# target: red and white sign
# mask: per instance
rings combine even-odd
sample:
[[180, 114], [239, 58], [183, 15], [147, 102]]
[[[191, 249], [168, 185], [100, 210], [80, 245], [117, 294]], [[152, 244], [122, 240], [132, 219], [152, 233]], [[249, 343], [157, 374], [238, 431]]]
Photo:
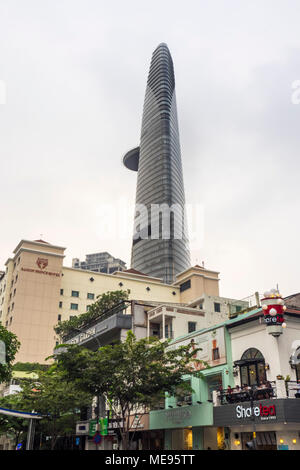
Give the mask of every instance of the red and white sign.
[[264, 320], [267, 325], [281, 325], [285, 326], [284, 319], [284, 313], [286, 309], [283, 298], [280, 294], [276, 289], [272, 289], [272, 290], [264, 293], [264, 298], [261, 300], [262, 308], [264, 315]]
[[239, 419], [243, 419], [250, 418], [253, 414], [257, 417], [261, 417], [261, 420], [274, 419], [276, 419], [276, 410], [275, 405], [264, 406], [260, 404], [259, 406], [250, 407], [245, 407], [242, 405], [238, 405], [236, 408], [236, 417]]

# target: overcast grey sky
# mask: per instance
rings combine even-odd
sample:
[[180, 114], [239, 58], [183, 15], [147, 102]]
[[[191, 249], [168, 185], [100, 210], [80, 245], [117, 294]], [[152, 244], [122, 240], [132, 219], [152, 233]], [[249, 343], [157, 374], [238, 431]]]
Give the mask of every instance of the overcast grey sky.
[[122, 201], [134, 202], [136, 175], [122, 167], [121, 158], [128, 149], [138, 144], [146, 82], [152, 52], [160, 42], [167, 42], [174, 61], [183, 168], [187, 203], [203, 205], [204, 211], [204, 243], [191, 243], [192, 263], [205, 261], [205, 266], [220, 271], [220, 295], [240, 298], [275, 287], [277, 282], [284, 296], [299, 291], [299, 234], [299, 143], [300, 105], [291, 104], [292, 83], [300, 78], [300, 3], [296, 0], [188, 0], [184, 2], [175, 0], [126, 0], [0, 0], [0, 79], [6, 84], [7, 100], [0, 108], [1, 201], [0, 270], [20, 239], [42, 239], [67, 247], [65, 264], [70, 266], [72, 257], [84, 258], [86, 253], [106, 250], [130, 263], [132, 215], [128, 220], [129, 237], [120, 239], [103, 239], [100, 204]]

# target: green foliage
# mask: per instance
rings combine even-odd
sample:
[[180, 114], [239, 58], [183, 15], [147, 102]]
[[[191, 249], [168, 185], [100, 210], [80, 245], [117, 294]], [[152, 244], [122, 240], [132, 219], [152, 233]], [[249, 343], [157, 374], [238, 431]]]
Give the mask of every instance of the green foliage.
[[24, 406], [26, 405], [28, 409], [34, 409], [34, 411], [44, 416], [42, 423], [48, 435], [52, 436], [51, 444], [53, 449], [54, 448], [57, 437], [70, 432], [70, 426], [74, 434], [76, 421], [78, 418], [78, 410], [82, 407], [90, 405], [92, 401], [91, 395], [82, 390], [80, 390], [72, 383], [68, 383], [63, 379], [62, 374], [58, 371], [51, 369], [51, 371], [41, 372], [37, 381], [33, 382], [24, 382], [22, 386], [22, 390], [21, 394]]
[[[39, 431], [51, 437], [51, 449], [54, 449], [58, 436], [70, 435], [74, 434], [76, 421], [80, 418], [78, 414], [81, 407], [85, 407], [91, 405], [92, 401], [91, 395], [82, 390], [78, 390], [74, 384], [65, 382], [60, 372], [52, 368], [45, 372], [40, 370], [38, 378], [34, 380], [24, 379], [21, 383], [22, 390], [19, 393], [0, 399], [0, 405], [7, 408], [30, 412], [34, 411], [44, 416], [39, 422]], [[0, 421], [0, 434], [13, 434], [16, 436], [20, 431], [25, 432], [28, 424], [19, 418], [9, 417], [2, 417], [2, 426]]]
[[20, 343], [18, 340], [16, 335], [9, 331], [0, 323], [0, 341], [4, 342], [6, 350], [6, 364], [0, 364], [0, 383], [9, 381], [11, 377], [12, 369], [12, 364], [15, 358], [15, 356], [20, 347]]
[[181, 395], [183, 390], [192, 393], [191, 386], [182, 378], [187, 375], [202, 375], [194, 367], [195, 363], [203, 362], [195, 359], [195, 355], [198, 350], [193, 349], [192, 344], [182, 346], [177, 349], [168, 349], [169, 341], [162, 342], [155, 338], [137, 340], [131, 331], [124, 342], [101, 347], [95, 352], [76, 345], [64, 345], [67, 350], [58, 355], [56, 367], [71, 384], [96, 396], [100, 395], [106, 399], [115, 415], [121, 415], [123, 423], [122, 436], [124, 449], [128, 448], [129, 431], [131, 426], [130, 415], [137, 413], [145, 413], [168, 393], [176, 396]]
[[[13, 438], [15, 442], [15, 446], [27, 434], [28, 424], [28, 420], [24, 420], [20, 418], [0, 414], [0, 435], [5, 435], [10, 438]], [[20, 411], [27, 411], [24, 407], [20, 394], [14, 394], [7, 396], [0, 398], [0, 407], [8, 409], [12, 409]]]
[[128, 299], [130, 291], [119, 290], [117, 291], [110, 291], [97, 297], [98, 300], [93, 304], [89, 306], [89, 310], [85, 313], [74, 317], [68, 320], [59, 322], [54, 328], [54, 331], [62, 338], [67, 337], [70, 333], [74, 332], [78, 329], [83, 328], [84, 326], [106, 314], [110, 310], [115, 308], [123, 302]]
[[12, 371], [20, 371], [31, 372], [46, 371], [49, 367], [49, 365], [42, 364], [36, 363], [31, 363], [27, 362], [25, 363], [17, 362], [17, 363], [13, 365], [12, 369], [14, 370]]

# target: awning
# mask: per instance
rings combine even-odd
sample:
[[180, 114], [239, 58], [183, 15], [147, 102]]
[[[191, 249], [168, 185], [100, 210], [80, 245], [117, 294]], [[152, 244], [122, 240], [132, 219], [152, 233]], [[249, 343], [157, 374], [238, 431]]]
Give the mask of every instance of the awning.
[[244, 365], [260, 363], [264, 363], [264, 359], [258, 358], [254, 358], [250, 359], [243, 359], [235, 361], [234, 362], [234, 366], [240, 366], [240, 367]]
[[4, 408], [0, 408], [0, 414], [3, 414], [8, 416], [12, 416], [24, 419], [42, 419], [42, 416], [37, 413], [23, 412], [15, 410], [6, 409]]

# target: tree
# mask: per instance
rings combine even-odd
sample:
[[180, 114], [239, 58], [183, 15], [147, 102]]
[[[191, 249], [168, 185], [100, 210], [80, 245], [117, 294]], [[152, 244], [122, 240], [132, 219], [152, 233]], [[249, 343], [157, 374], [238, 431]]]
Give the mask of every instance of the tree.
[[80, 408], [91, 404], [92, 398], [90, 394], [85, 391], [78, 390], [72, 383], [67, 383], [63, 378], [61, 373], [51, 369], [50, 371], [39, 374], [38, 382], [34, 384], [28, 384], [23, 388], [22, 393], [23, 400], [32, 406], [35, 411], [43, 415], [44, 417], [42, 422], [44, 430], [51, 438], [51, 450], [53, 450], [59, 436], [74, 433], [76, 421], [79, 416]]
[[55, 448], [56, 443], [59, 436], [65, 436], [69, 434], [74, 434], [76, 421], [78, 420], [80, 408], [91, 405], [92, 398], [89, 393], [79, 390], [71, 383], [67, 383], [63, 378], [61, 373], [51, 367], [47, 372], [40, 371], [38, 379], [32, 380], [23, 380], [21, 385], [22, 389], [19, 393], [14, 396], [17, 401], [22, 404], [22, 410], [30, 412], [33, 410], [43, 416], [39, 423], [40, 429], [45, 434], [51, 437], [51, 451]]
[[195, 359], [195, 355], [198, 350], [191, 344], [174, 349], [168, 348], [170, 342], [166, 341], [162, 342], [155, 338], [137, 340], [130, 330], [124, 342], [100, 347], [96, 353], [77, 345], [63, 345], [64, 349], [56, 356], [57, 360], [56, 366], [61, 372], [69, 383], [96, 396], [102, 395], [106, 400], [115, 416], [120, 418], [121, 424], [120, 429], [122, 440], [122, 449], [127, 450], [130, 446], [130, 431], [134, 429], [133, 415], [141, 416], [146, 413], [168, 393], [176, 396], [193, 391], [189, 383], [183, 379], [185, 375], [202, 375], [195, 367], [195, 363], [203, 362]]
[[[14, 439], [15, 448], [19, 442], [24, 439], [27, 433], [28, 425], [28, 420], [2, 414], [0, 414], [0, 435], [6, 435], [6, 436]], [[27, 411], [24, 408], [24, 404], [19, 394], [14, 394], [7, 396], [0, 398], [0, 407], [10, 409], [21, 411]]]
[[12, 366], [13, 371], [31, 372], [42, 371], [46, 371], [48, 368], [49, 370], [50, 365], [37, 363], [33, 363], [25, 362], [27, 363], [17, 362]]
[[20, 347], [20, 343], [18, 340], [16, 335], [9, 331], [0, 323], [0, 346], [3, 353], [3, 357], [1, 358], [0, 365], [0, 383], [9, 381], [11, 377], [12, 369], [12, 364], [15, 358], [15, 356]]

